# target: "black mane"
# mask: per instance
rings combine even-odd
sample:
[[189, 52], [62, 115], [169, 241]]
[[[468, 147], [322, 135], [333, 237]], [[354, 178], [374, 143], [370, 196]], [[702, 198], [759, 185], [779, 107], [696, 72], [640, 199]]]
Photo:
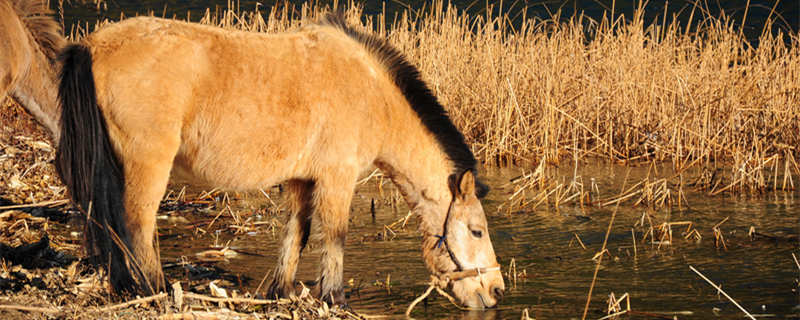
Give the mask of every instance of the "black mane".
[[466, 143], [463, 135], [455, 126], [450, 119], [447, 112], [422, 79], [419, 70], [408, 61], [403, 54], [384, 40], [374, 35], [361, 32], [348, 26], [341, 14], [329, 14], [322, 19], [322, 24], [332, 26], [342, 31], [350, 37], [360, 43], [381, 61], [393, 78], [395, 83], [401, 91], [423, 124], [433, 135], [447, 156], [454, 164], [454, 173], [459, 175], [468, 170], [477, 172], [476, 167], [477, 161]]

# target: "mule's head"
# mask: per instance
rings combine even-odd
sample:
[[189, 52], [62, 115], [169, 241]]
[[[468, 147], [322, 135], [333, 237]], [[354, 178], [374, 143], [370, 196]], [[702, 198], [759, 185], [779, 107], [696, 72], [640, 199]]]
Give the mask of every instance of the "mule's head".
[[428, 268], [441, 279], [449, 280], [447, 289], [464, 305], [471, 308], [485, 308], [494, 307], [503, 295], [505, 286], [490, 238], [486, 218], [479, 198], [485, 195], [488, 190], [485, 186], [476, 181], [474, 174], [469, 170], [459, 176], [454, 175], [448, 180], [452, 197], [443, 226], [438, 227], [441, 233], [426, 236], [423, 250]]

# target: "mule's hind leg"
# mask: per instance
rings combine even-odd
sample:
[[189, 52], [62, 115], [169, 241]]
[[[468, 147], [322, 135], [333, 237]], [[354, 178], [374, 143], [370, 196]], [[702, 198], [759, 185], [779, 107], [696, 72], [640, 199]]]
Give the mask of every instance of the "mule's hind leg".
[[294, 288], [295, 276], [300, 256], [307, 243], [310, 230], [311, 218], [313, 209], [312, 202], [312, 193], [314, 186], [314, 182], [305, 180], [291, 180], [286, 185], [290, 198], [291, 214], [285, 229], [285, 233], [281, 249], [280, 257], [276, 266], [274, 278], [269, 287], [267, 294], [269, 298], [282, 297], [287, 297], [294, 294]]
[[[318, 181], [314, 196], [315, 207], [322, 235], [322, 244], [320, 270], [319, 277], [315, 291], [319, 298], [331, 304], [346, 304], [343, 285], [343, 253], [348, 227], [349, 212], [357, 176], [357, 172], [348, 172], [344, 174], [340, 171], [338, 176], [334, 174], [323, 180]], [[325, 170], [331, 172], [337, 170]]]

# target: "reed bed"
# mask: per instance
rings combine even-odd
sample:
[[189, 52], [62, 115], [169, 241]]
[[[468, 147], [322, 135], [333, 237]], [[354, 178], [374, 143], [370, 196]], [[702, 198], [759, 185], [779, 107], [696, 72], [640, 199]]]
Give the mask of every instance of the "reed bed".
[[[473, 16], [443, 1], [434, 1], [427, 9], [394, 15], [364, 15], [358, 3], [333, 4], [333, 8], [313, 2], [296, 6], [288, 3], [271, 7], [268, 11], [242, 11], [231, 3], [228, 9], [207, 10], [202, 17], [187, 16], [189, 20], [230, 29], [258, 32], [283, 32], [311, 22], [329, 10], [343, 10], [349, 22], [388, 39], [415, 64], [463, 132], [478, 158], [487, 166], [558, 167], [565, 162], [595, 160], [633, 166], [651, 163], [669, 163], [678, 174], [663, 178], [662, 184], [684, 185], [685, 173], [698, 180], [692, 184], [712, 195], [724, 193], [761, 193], [772, 190], [795, 190], [794, 180], [800, 175], [797, 149], [800, 143], [800, 34], [773, 32], [769, 18], [757, 46], [751, 45], [731, 18], [707, 16], [708, 9], [699, 3], [688, 14], [703, 18], [699, 24], [681, 24], [675, 16], [664, 16], [646, 25], [640, 8], [631, 17], [610, 14], [597, 21], [581, 15], [566, 19], [555, 13], [551, 19], [513, 19], [507, 14], [496, 15], [490, 4], [485, 15]], [[537, 184], [548, 193], [575, 194], [576, 179], [570, 185], [555, 183], [545, 189], [539, 176], [515, 180], [516, 188]], [[70, 35], [74, 40], [109, 21], [72, 29]], [[651, 202], [681, 202], [680, 195], [672, 194], [646, 199]], [[584, 204], [584, 194], [572, 199]]]
[[[467, 137], [477, 155], [488, 165], [535, 165], [542, 159], [555, 166], [577, 154], [580, 158], [595, 157], [628, 164], [667, 160], [680, 169], [702, 166], [723, 166], [740, 173], [732, 176], [739, 184], [760, 187], [766, 179], [753, 171], [769, 168], [778, 174], [781, 188], [794, 187], [781, 179], [800, 172], [797, 150], [800, 140], [800, 34], [770, 33], [771, 19], [765, 26], [757, 47], [752, 46], [730, 18], [706, 16], [701, 25], [681, 25], [675, 17], [666, 16], [646, 26], [640, 9], [630, 17], [618, 15], [595, 20], [579, 15], [564, 20], [556, 13], [551, 20], [523, 19], [513, 26], [509, 14], [472, 16], [443, 1], [435, 1], [427, 9], [390, 17], [385, 14], [364, 15], [356, 2], [330, 7], [314, 4], [274, 6], [268, 11], [207, 10], [200, 23], [238, 30], [261, 32], [283, 32], [314, 20], [322, 13], [342, 7], [349, 21], [386, 38], [420, 68], [421, 73]], [[707, 10], [700, 3], [691, 10], [691, 16], [703, 16]], [[86, 30], [76, 29], [72, 35], [79, 37]]]
[[[617, 17], [596, 21], [579, 16], [566, 20], [526, 20], [517, 28], [510, 27], [507, 16], [470, 17], [438, 2], [431, 12], [420, 19], [405, 18], [384, 34], [415, 62], [464, 132], [478, 155], [488, 165], [523, 165], [558, 166], [573, 159], [597, 158], [630, 165], [652, 162], [668, 162], [679, 172], [723, 170], [708, 187], [710, 194], [794, 189], [793, 177], [800, 173], [796, 160], [799, 133], [800, 54], [797, 35], [763, 33], [757, 48], [751, 46], [727, 18], [710, 18], [688, 30], [666, 16], [662, 24], [645, 25], [640, 11], [632, 17]], [[531, 182], [521, 178], [520, 184]]]
[[[342, 5], [349, 22], [384, 37], [409, 57], [446, 107], [480, 159], [488, 166], [556, 167], [572, 162], [578, 163], [595, 159], [626, 165], [665, 163], [672, 165], [675, 175], [649, 177], [651, 181], [642, 181], [641, 196], [633, 202], [663, 205], [682, 204], [684, 180], [693, 177], [695, 186], [711, 195], [726, 193], [761, 193], [773, 190], [794, 190], [800, 167], [797, 163], [800, 140], [800, 39], [797, 34], [771, 33], [771, 20], [767, 22], [756, 47], [751, 45], [730, 18], [706, 16], [699, 25], [681, 25], [675, 17], [666, 16], [646, 26], [641, 9], [631, 17], [609, 15], [598, 21], [582, 16], [543, 20], [522, 18], [522, 22], [512, 25], [509, 14], [472, 16], [442, 1], [435, 1], [428, 9], [389, 17], [385, 14], [363, 15], [357, 3]], [[230, 10], [206, 11], [200, 22], [226, 28], [260, 32], [282, 32], [311, 21], [330, 8], [312, 3], [296, 7], [286, 5], [273, 7], [268, 13]], [[543, 185], [540, 175], [514, 181], [517, 188], [537, 184], [549, 200], [554, 193], [556, 207], [566, 200], [590, 202], [590, 189], [577, 179]], [[689, 14], [703, 16], [708, 11], [699, 4]]]

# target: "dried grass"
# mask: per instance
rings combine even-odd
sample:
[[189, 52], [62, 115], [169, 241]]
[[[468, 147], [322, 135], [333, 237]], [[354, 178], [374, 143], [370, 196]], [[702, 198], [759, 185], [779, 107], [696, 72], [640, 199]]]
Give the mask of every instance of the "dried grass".
[[[730, 188], [767, 189], [767, 176], [756, 171], [770, 169], [775, 182], [790, 178], [800, 172], [796, 163], [800, 134], [800, 51], [797, 34], [764, 33], [753, 48], [728, 17], [704, 17], [702, 24], [688, 28], [669, 16], [645, 26], [641, 9], [629, 17], [617, 16], [596, 21], [583, 16], [561, 19], [556, 14], [549, 20], [524, 19], [514, 27], [508, 15], [471, 16], [442, 1], [436, 1], [426, 10], [403, 13], [392, 20], [384, 14], [365, 16], [357, 4], [344, 5], [347, 19], [386, 38], [414, 63], [468, 139], [477, 155], [488, 165], [531, 164], [560, 164], [564, 159], [594, 157], [632, 164], [653, 161], [669, 161], [678, 171], [693, 167], [731, 167]], [[261, 32], [283, 32], [313, 20], [329, 8], [312, 3], [295, 7], [289, 4], [273, 7], [268, 13], [230, 10], [207, 11], [199, 22], [231, 29]], [[691, 14], [702, 15], [706, 8], [694, 7]], [[794, 188], [788, 183], [779, 188]]]

